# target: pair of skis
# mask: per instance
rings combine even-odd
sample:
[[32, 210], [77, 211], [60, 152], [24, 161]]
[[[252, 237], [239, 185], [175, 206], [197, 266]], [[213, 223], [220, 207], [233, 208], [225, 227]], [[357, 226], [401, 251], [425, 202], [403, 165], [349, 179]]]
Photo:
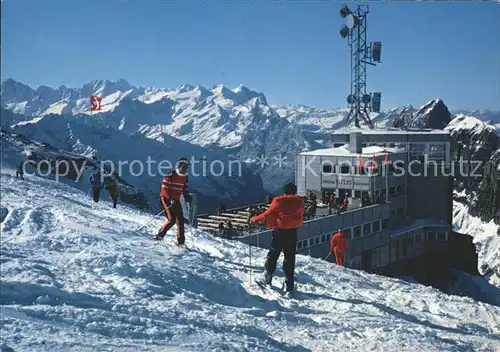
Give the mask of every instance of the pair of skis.
[[259, 281], [259, 280], [252, 281], [264, 294], [269, 295], [275, 299], [289, 299], [293, 298], [293, 295], [279, 292], [277, 288], [272, 287], [272, 286]]

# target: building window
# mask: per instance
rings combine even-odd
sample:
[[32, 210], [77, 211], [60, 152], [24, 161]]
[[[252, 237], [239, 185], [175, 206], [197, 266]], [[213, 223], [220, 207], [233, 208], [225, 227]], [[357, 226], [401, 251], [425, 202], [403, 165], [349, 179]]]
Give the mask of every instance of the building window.
[[299, 241], [297, 244], [297, 250], [301, 250], [302, 248], [302, 241]]
[[440, 241], [445, 241], [446, 239], [446, 233], [444, 232], [437, 232], [437, 240]]
[[349, 174], [351, 170], [350, 171], [350, 166], [348, 166], [342, 165], [341, 168], [341, 174]]
[[361, 191], [355, 191], [355, 196], [354, 197], [358, 199], [362, 198], [361, 197]]
[[417, 234], [416, 236], [415, 234], [415, 243], [418, 243], [422, 241], [421, 234]]
[[442, 144], [430, 144], [429, 149], [429, 160], [443, 161], [445, 160], [446, 150], [446, 145], [441, 143]]
[[307, 248], [308, 247], [307, 243], [308, 245], [308, 241], [307, 240], [303, 240], [302, 243], [303, 243], [302, 247], [305, 248]]
[[351, 237], [351, 229], [349, 228], [345, 229], [343, 231], [344, 235], [345, 233], [346, 238], [350, 239]]
[[380, 230], [380, 221], [376, 221], [372, 223], [372, 229], [373, 233], [379, 232]]
[[323, 164], [323, 173], [327, 174], [331, 174], [333, 173], [333, 169], [331, 164]]
[[410, 143], [410, 159], [413, 160], [422, 160], [423, 162], [423, 158], [425, 153], [425, 144]]
[[366, 235], [371, 233], [371, 223], [367, 223], [369, 224], [364, 224], [363, 227], [363, 235]]
[[320, 243], [320, 237], [315, 237], [314, 240], [314, 244], [316, 245]]
[[310, 238], [309, 241], [309, 245], [311, 248], [314, 244], [314, 238]]
[[331, 237], [331, 234], [327, 234], [326, 237], [327, 237], [327, 241], [330, 241]]
[[357, 238], [361, 236], [362, 227], [360, 226], [356, 226], [354, 229], [354, 233], [353, 238]]
[[388, 228], [389, 224], [389, 220], [387, 219], [383, 219], [382, 222], [382, 230], [384, 230]]
[[321, 243], [325, 243], [326, 241], [326, 235], [322, 235], [321, 238]]

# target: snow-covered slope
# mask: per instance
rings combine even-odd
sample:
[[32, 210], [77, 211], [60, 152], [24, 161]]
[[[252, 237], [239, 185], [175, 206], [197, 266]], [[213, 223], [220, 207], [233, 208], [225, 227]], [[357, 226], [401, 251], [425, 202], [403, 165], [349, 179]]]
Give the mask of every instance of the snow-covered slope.
[[[57, 148], [47, 143], [43, 143], [28, 139], [25, 136], [1, 130], [0, 135], [0, 139], [2, 147], [2, 166], [16, 169], [20, 161], [26, 162], [24, 178], [28, 180], [34, 174], [43, 176], [69, 185], [86, 193], [89, 191], [89, 184], [88, 177], [93, 173], [96, 168], [100, 168], [99, 162], [80, 154]], [[118, 192], [120, 203], [130, 204], [140, 209], [148, 209], [150, 205], [141, 190], [126, 181], [115, 171], [113, 175], [117, 182], [119, 192]], [[109, 196], [104, 192], [103, 199]]]
[[[247, 291], [249, 276], [248, 246], [209, 235], [200, 231], [188, 231], [186, 244], [191, 248], [185, 252], [170, 244], [174, 241], [173, 230], [167, 237], [167, 243], [154, 246], [147, 237], [163, 222], [129, 209], [112, 209], [109, 203], [92, 204], [83, 194], [66, 185], [35, 177], [26, 182], [16, 181], [2, 166], [2, 239], [1, 246], [2, 276], [1, 337], [3, 346], [19, 351], [53, 351], [71, 350], [114, 351], [129, 350], [152, 351], [322, 351], [343, 350], [418, 351], [469, 350], [496, 351], [500, 341], [500, 307], [475, 301], [470, 298], [446, 295], [432, 288], [339, 267], [321, 260], [299, 255], [297, 259], [297, 297], [291, 301], [268, 297], [258, 291]], [[252, 254], [253, 278], [262, 267], [266, 251], [254, 248]], [[153, 219], [140, 232], [135, 229]]]

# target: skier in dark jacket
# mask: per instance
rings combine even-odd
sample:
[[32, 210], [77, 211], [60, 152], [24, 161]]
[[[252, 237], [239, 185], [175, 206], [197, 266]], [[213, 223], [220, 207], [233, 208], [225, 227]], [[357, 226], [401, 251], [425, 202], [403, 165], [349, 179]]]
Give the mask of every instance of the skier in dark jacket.
[[267, 285], [271, 284], [272, 278], [276, 268], [277, 262], [281, 252], [284, 252], [283, 270], [286, 278], [285, 283], [287, 295], [292, 294], [294, 287], [294, 277], [295, 261], [297, 242], [297, 228], [303, 224], [304, 203], [302, 199], [296, 196], [297, 190], [296, 185], [289, 183], [284, 186], [284, 195], [273, 198], [272, 202], [268, 209], [263, 213], [252, 218], [252, 222], [265, 222], [268, 228], [273, 228], [271, 247], [268, 253], [262, 283]]
[[24, 180], [23, 176], [24, 172], [24, 163], [25, 162], [21, 161], [20, 162], [18, 165], [18, 167], [16, 173], [16, 178], [20, 177], [23, 181]]
[[101, 188], [102, 188], [101, 178], [101, 174], [99, 170], [96, 170], [89, 178], [89, 180], [92, 186], [93, 199], [95, 203], [99, 202]]
[[108, 176], [104, 179], [104, 183], [105, 187], [108, 192], [110, 197], [113, 202], [113, 208], [116, 208], [117, 201], [118, 195], [118, 189], [117, 184], [114, 178]]

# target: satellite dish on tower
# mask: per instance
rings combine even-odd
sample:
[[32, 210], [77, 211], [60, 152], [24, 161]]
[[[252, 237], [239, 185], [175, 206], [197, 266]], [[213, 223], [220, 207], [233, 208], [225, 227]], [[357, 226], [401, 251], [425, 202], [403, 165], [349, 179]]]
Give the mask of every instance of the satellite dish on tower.
[[349, 14], [347, 17], [347, 28], [352, 29], [360, 24], [360, 21], [358, 17], [352, 14]]

